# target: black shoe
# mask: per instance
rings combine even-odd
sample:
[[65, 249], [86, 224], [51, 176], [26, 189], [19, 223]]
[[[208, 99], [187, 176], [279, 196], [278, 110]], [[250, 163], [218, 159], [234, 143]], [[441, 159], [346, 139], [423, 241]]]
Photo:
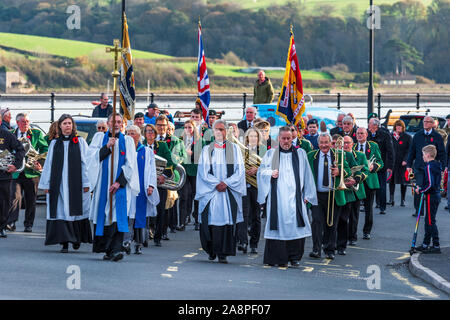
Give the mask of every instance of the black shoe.
[[213, 255], [209, 255], [208, 258], [211, 262], [212, 261], [216, 259], [216, 254], [211, 254]]
[[371, 236], [370, 238], [370, 234], [364, 234], [363, 237], [364, 240], [370, 240]]
[[175, 229], [178, 231], [185, 231], [185, 226], [184, 225], [180, 227], [178, 227]]
[[28, 233], [32, 233], [32, 227], [25, 227], [24, 232]]
[[7, 238], [7, 234], [6, 234], [5, 230], [1, 229], [3, 230], [0, 230], [0, 238]]
[[422, 245], [419, 246], [414, 248], [414, 251], [419, 252], [423, 252], [429, 250], [429, 247], [425, 247]]
[[195, 223], [194, 231], [195, 229], [195, 231], [199, 231], [200, 229], [199, 223]]
[[142, 254], [142, 250], [141, 245], [137, 245], [135, 246], [135, 250], [134, 254]]
[[123, 255], [120, 251], [119, 253], [114, 254], [111, 259], [111, 260], [116, 262], [121, 260], [123, 259]]
[[339, 250], [336, 252], [340, 255], [346, 255], [346, 251], [342, 249], [343, 250]]
[[160, 247], [162, 246], [160, 241], [159, 240], [155, 240], [155, 246]]
[[131, 248], [130, 243], [128, 243], [122, 246], [122, 251], [126, 253], [128, 255], [132, 254], [131, 253]]
[[309, 256], [312, 258], [320, 258], [321, 256], [322, 255], [318, 252], [313, 251], [311, 252], [310, 252]]
[[148, 241], [144, 241], [143, 243], [143, 247], [146, 247], [147, 249], [148, 245]]
[[218, 262], [221, 263], [227, 264], [228, 262], [226, 258], [227, 257], [220, 257], [219, 255]]
[[251, 249], [250, 253], [253, 254], [257, 254], [257, 252], [256, 248], [251, 248]]
[[288, 268], [288, 264], [278, 264], [278, 267], [287, 268]]
[[238, 244], [237, 250], [238, 249], [239, 251], [243, 251], [244, 254], [248, 253], [247, 252], [247, 244]]
[[436, 247], [432, 246], [428, 248], [428, 250], [423, 252], [423, 253], [432, 254], [440, 254], [441, 252], [440, 247]]
[[401, 204], [400, 205], [401, 207], [405, 207], [405, 200], [401, 200]]
[[62, 253], [68, 253], [69, 252], [68, 248], [63, 246], [61, 250], [59, 251]]
[[171, 239], [166, 235], [163, 235], [162, 238], [162, 240], [166, 240], [166, 241]]
[[348, 245], [352, 246], [356, 246], [356, 241], [353, 240], [349, 240], [348, 243]]
[[299, 267], [300, 265], [299, 261], [297, 260], [294, 260], [290, 261], [291, 266], [295, 268]]
[[449, 210], [449, 206], [448, 205], [444, 207], [445, 210]]
[[78, 250], [79, 249], [81, 244], [79, 243], [73, 243], [72, 246], [74, 250]]
[[384, 211], [381, 211], [378, 213], [383, 215], [387, 213]]
[[335, 255], [331, 253], [327, 253], [329, 254], [326, 254], [326, 259], [334, 260], [335, 256]]
[[108, 254], [106, 254], [103, 256], [103, 260], [108, 260], [108, 261], [112, 259], [112, 256]]

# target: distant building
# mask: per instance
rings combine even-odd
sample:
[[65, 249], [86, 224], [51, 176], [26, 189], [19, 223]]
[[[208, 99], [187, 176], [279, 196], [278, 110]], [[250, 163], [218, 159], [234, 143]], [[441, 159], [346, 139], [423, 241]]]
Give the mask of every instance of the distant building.
[[21, 76], [19, 72], [9, 71], [2, 71], [4, 72], [0, 72], [0, 92], [5, 93], [25, 93], [31, 90], [34, 90], [31, 88], [25, 88], [26, 83], [27, 83], [25, 78]]
[[393, 74], [388, 74], [384, 76], [382, 82], [386, 85], [415, 85], [416, 83], [416, 76], [408, 74], [397, 74], [391, 73]]

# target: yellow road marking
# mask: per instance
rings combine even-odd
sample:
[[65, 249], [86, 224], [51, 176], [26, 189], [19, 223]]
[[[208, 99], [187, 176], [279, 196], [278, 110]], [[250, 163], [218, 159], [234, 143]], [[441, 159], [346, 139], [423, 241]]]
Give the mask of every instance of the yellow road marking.
[[162, 277], [171, 278], [172, 278], [172, 275], [170, 274], [161, 274]]
[[169, 266], [167, 269], [167, 271], [172, 272], [177, 272], [178, 271], [178, 267], [174, 266], [176, 267]]
[[410, 254], [408, 253], [406, 253], [401, 256], [395, 259], [397, 260], [401, 260], [406, 259], [410, 257]]
[[189, 253], [191, 254], [187, 254], [182, 257], [188, 258], [191, 258], [199, 254], [197, 253]]
[[311, 272], [315, 269], [313, 267], [309, 267], [303, 266], [304, 269], [301, 271], [306, 272]]
[[374, 251], [383, 252], [394, 253], [403, 254], [407, 253], [410, 254], [407, 252], [403, 252], [395, 251], [385, 250], [379, 249], [367, 248], [352, 246], [351, 249], [356, 249], [363, 250]]
[[431, 298], [437, 298], [440, 297], [433, 292], [426, 288], [427, 287], [412, 284], [409, 280], [403, 277], [397, 272], [393, 270], [390, 270], [390, 273], [396, 278], [402, 282], [406, 285], [410, 287], [415, 291], [420, 294], [424, 296], [427, 296]]

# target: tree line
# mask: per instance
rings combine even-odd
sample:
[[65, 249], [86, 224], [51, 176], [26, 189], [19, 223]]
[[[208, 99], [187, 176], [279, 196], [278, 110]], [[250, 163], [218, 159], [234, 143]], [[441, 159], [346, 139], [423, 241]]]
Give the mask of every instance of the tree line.
[[[332, 16], [332, 12], [325, 10], [316, 16], [306, 15], [300, 2], [294, 1], [282, 6], [273, 6], [257, 10], [248, 10], [229, 3], [206, 4], [204, 0], [136, 0], [127, 2], [127, 14], [132, 48], [181, 57], [197, 55], [197, 23], [200, 16], [202, 22], [205, 51], [208, 58], [220, 58], [231, 52], [251, 65], [268, 66], [284, 66], [289, 38], [289, 25], [293, 23], [297, 48], [302, 69], [318, 69], [339, 64], [345, 64], [351, 72], [364, 72], [368, 70], [368, 30], [366, 25], [367, 15]], [[428, 8], [419, 1], [409, 0], [381, 6], [381, 29], [375, 31], [375, 70], [381, 74], [403, 70], [444, 83], [450, 83], [450, 64], [449, 60], [450, 0], [434, 0]], [[0, 3], [0, 31], [46, 36], [110, 44], [112, 39], [120, 37], [121, 6], [118, 0], [105, 1], [76, 0], [81, 9], [81, 30], [69, 30], [66, 25], [68, 3], [63, 0], [48, 1], [28, 0], [5, 0]]]

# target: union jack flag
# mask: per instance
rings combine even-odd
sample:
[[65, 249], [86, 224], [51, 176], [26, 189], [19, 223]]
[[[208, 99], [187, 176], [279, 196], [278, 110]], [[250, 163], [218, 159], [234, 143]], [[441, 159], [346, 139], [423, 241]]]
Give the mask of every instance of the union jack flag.
[[202, 112], [203, 118], [205, 122], [209, 125], [209, 115], [210, 93], [209, 77], [208, 76], [203, 46], [201, 30], [201, 26], [199, 22], [198, 35], [199, 46], [198, 57], [198, 71], [197, 75], [198, 93], [199, 98], [201, 102]]

